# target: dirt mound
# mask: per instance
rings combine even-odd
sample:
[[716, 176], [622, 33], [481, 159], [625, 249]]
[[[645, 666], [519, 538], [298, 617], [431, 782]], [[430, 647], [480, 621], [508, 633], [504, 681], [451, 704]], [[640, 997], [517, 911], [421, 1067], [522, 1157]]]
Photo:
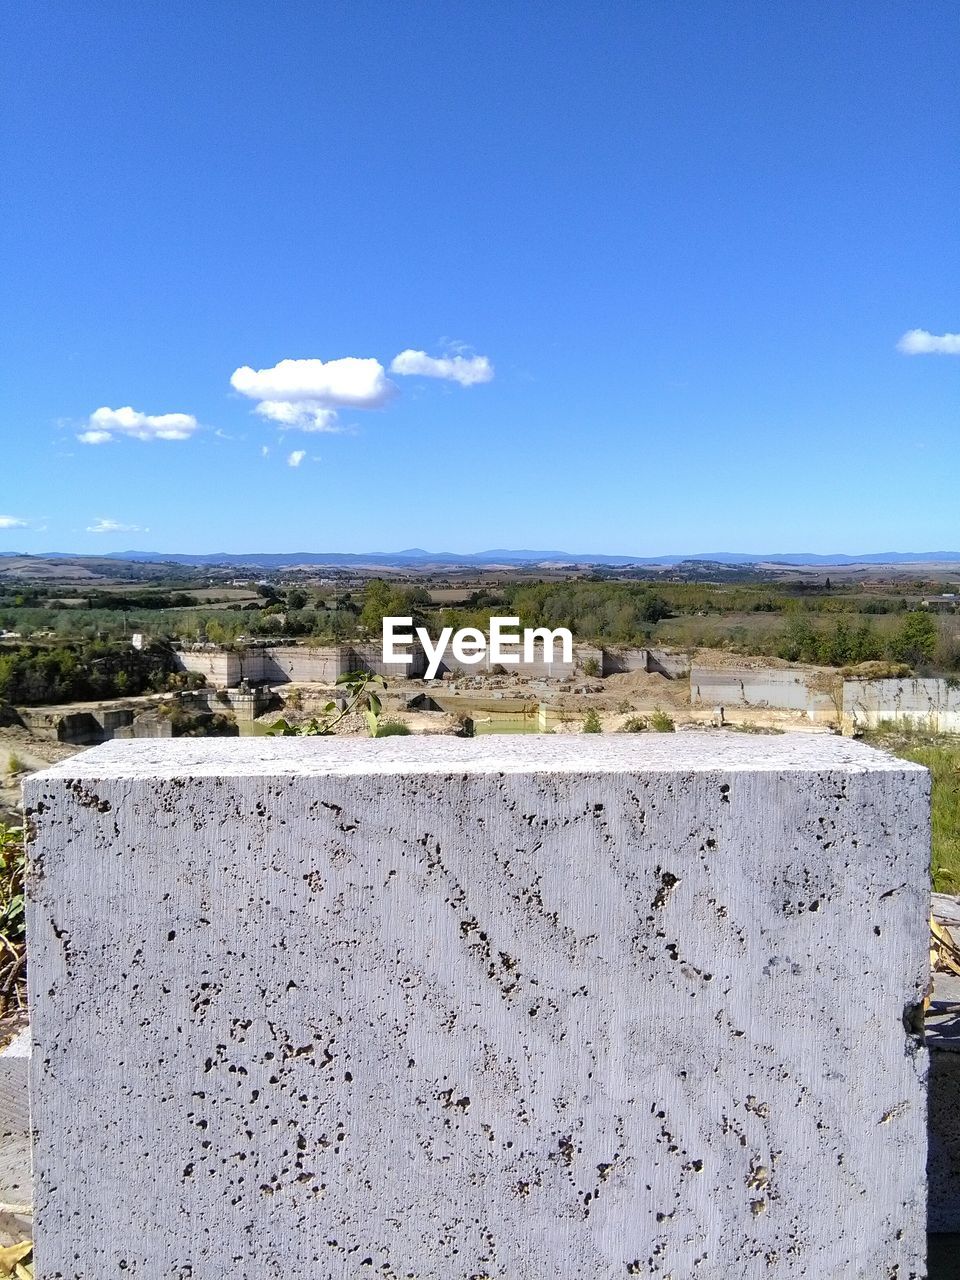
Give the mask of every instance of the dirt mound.
[[686, 680], [673, 680], [659, 673], [650, 673], [638, 670], [629, 672], [616, 673], [606, 677], [603, 682], [605, 690], [618, 689], [655, 692], [661, 690], [667, 690], [671, 687], [678, 688], [688, 687]]

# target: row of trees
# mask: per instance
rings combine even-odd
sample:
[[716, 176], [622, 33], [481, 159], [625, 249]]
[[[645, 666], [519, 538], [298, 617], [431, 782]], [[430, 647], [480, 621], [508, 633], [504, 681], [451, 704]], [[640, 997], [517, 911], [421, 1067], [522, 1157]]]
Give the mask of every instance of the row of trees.
[[835, 666], [843, 666], [887, 659], [916, 668], [924, 667], [933, 660], [937, 649], [939, 634], [934, 617], [925, 611], [911, 611], [904, 614], [896, 630], [886, 637], [880, 635], [866, 622], [854, 627], [840, 618], [832, 628], [817, 629], [804, 619], [795, 619], [789, 623], [777, 644], [777, 655], [788, 660]]
[[[876, 599], [875, 618], [866, 613], [869, 602], [861, 602], [860, 613], [837, 612], [831, 617], [813, 617], [794, 599], [768, 597], [756, 588], [719, 588], [706, 584], [659, 584], [584, 579], [502, 585], [495, 596], [478, 591], [459, 608], [447, 608], [434, 604], [427, 590], [372, 578], [361, 593], [319, 593], [295, 587], [282, 591], [262, 583], [257, 601], [214, 609], [167, 609], [123, 612], [113, 609], [68, 609], [58, 613], [40, 608], [0, 611], [0, 624], [49, 642], [43, 662], [3, 656], [0, 698], [5, 687], [14, 688], [17, 702], [49, 701], [143, 691], [145, 679], [127, 639], [136, 629], [172, 641], [204, 641], [228, 645], [247, 637], [294, 637], [326, 642], [379, 637], [384, 616], [409, 616], [435, 634], [442, 626], [487, 628], [491, 614], [518, 616], [522, 626], [568, 627], [578, 640], [627, 645], [652, 642], [724, 646], [746, 653], [774, 653], [789, 660], [841, 666], [882, 659], [945, 670], [960, 669], [960, 638], [951, 638], [950, 623], [921, 610], [900, 608], [901, 602]], [[86, 654], [107, 652], [113, 640], [127, 656], [113, 673], [103, 661], [86, 675]], [[722, 598], [741, 609], [726, 615], [695, 607]], [[24, 683], [40, 687], [39, 696], [24, 696]], [[851, 596], [839, 601], [848, 610]], [[782, 620], [764, 616], [783, 612]], [[94, 692], [72, 693], [78, 686]]]

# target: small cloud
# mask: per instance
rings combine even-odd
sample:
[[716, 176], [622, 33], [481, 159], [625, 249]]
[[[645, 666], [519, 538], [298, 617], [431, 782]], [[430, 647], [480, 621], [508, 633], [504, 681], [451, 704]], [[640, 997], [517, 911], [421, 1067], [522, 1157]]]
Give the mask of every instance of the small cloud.
[[929, 354], [948, 355], [960, 355], [960, 334], [948, 333], [936, 335], [922, 329], [914, 329], [905, 333], [898, 342], [897, 348], [902, 354], [911, 355]]
[[147, 441], [156, 439], [171, 440], [186, 440], [198, 429], [198, 421], [193, 415], [178, 413], [151, 415], [142, 413], [129, 406], [113, 409], [105, 406], [98, 409], [90, 415], [87, 429], [76, 436], [82, 443], [96, 445], [124, 436]]
[[245, 366], [236, 369], [231, 377], [231, 386], [239, 393], [258, 402], [254, 410], [261, 416], [284, 427], [294, 427], [306, 431], [331, 433], [341, 430], [337, 423], [337, 409], [344, 408], [376, 409], [384, 405], [395, 392], [381, 363], [373, 358], [345, 357], [324, 362], [319, 359], [284, 359], [272, 367], [258, 370]]
[[149, 532], [147, 528], [131, 524], [125, 524], [109, 518], [100, 517], [95, 520], [93, 524], [87, 527], [86, 532], [96, 534], [128, 533], [137, 532]]
[[420, 376], [454, 381], [465, 387], [490, 382], [494, 376], [494, 369], [488, 357], [476, 355], [455, 355], [436, 358], [428, 356], [425, 352], [409, 349], [398, 354], [391, 363], [390, 372], [403, 376]]
[[261, 445], [261, 456], [264, 458], [268, 457], [270, 453], [270, 448], [266, 445]]
[[306, 456], [306, 450], [295, 450], [288, 455], [287, 464], [291, 467], [295, 468], [299, 467]]
[[254, 411], [259, 415], [282, 426], [298, 428], [307, 432], [330, 433], [340, 433], [346, 429], [338, 424], [336, 411], [326, 407], [315, 401], [305, 401], [296, 404], [282, 401], [263, 401], [255, 406]]
[[20, 529], [28, 527], [28, 522], [21, 518], [10, 515], [0, 515], [0, 530], [5, 529]]

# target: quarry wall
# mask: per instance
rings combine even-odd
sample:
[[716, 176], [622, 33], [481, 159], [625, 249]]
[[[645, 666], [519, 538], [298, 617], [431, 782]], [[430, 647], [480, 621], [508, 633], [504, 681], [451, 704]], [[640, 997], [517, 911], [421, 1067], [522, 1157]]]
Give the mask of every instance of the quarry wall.
[[792, 669], [768, 668], [708, 668], [694, 665], [690, 672], [691, 704], [730, 707], [738, 706], [762, 708], [766, 707], [801, 712], [812, 721], [825, 724], [838, 721], [839, 715], [837, 699], [840, 686], [838, 677], [835, 683], [836, 692], [832, 694], [824, 685], [832, 682], [831, 675]]
[[[176, 652], [177, 665], [182, 670], [200, 672], [214, 687], [232, 687], [244, 679], [252, 683], [312, 682], [333, 684], [340, 675], [357, 670], [367, 670], [395, 680], [422, 676], [426, 669], [426, 658], [419, 644], [412, 647], [413, 663], [384, 662], [380, 643], [355, 644], [339, 646], [255, 646], [233, 652], [209, 649], [186, 649]], [[605, 652], [597, 646], [577, 645], [571, 663], [536, 660], [512, 665], [503, 669], [528, 678], [567, 679], [583, 673], [584, 663], [596, 664], [597, 674], [604, 670]], [[448, 655], [439, 667], [438, 676], [445, 672], [470, 674], [489, 673], [496, 666], [486, 658], [478, 664], [458, 664]], [[634, 665], [617, 667], [618, 670], [645, 669], [646, 650], [625, 651], [636, 656], [628, 659]]]
[[960, 687], [948, 680], [931, 678], [866, 680], [845, 680], [843, 687], [843, 710], [845, 727], [854, 730], [858, 728], [876, 728], [884, 722], [941, 733], [960, 733]]

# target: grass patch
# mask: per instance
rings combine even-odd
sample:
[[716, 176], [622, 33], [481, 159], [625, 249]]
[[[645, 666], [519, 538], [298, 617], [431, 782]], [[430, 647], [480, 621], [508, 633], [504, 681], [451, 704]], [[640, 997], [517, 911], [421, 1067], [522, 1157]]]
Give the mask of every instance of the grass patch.
[[15, 776], [28, 771], [28, 767], [24, 760], [15, 753], [11, 752], [8, 758], [7, 771], [9, 775]]
[[387, 719], [379, 721], [375, 737], [382, 738], [396, 736], [409, 736], [412, 732], [409, 726], [400, 721]]
[[916, 732], [901, 732], [894, 734], [870, 734], [870, 741], [900, 757], [926, 767], [931, 775], [932, 813], [932, 870], [933, 884], [936, 891], [955, 895], [960, 894], [960, 738]]

